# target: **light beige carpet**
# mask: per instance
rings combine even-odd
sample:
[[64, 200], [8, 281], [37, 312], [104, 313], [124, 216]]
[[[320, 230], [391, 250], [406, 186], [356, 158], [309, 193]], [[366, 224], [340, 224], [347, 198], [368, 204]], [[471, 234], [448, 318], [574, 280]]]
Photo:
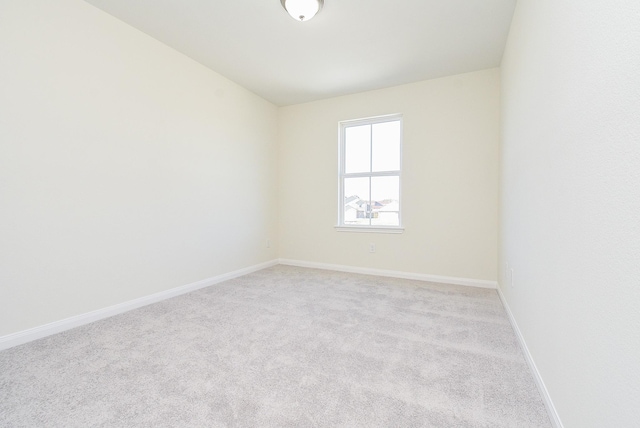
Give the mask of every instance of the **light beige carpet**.
[[278, 266], [4, 351], [0, 352], [0, 426], [5, 427], [317, 427], [551, 427], [545, 409], [496, 292], [489, 290], [282, 266]]

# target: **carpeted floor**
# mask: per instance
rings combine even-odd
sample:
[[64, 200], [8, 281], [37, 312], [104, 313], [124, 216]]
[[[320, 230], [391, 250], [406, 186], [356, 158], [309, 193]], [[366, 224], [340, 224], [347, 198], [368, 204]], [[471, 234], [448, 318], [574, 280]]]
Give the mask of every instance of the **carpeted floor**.
[[198, 291], [0, 352], [0, 426], [5, 427], [316, 427], [551, 427], [546, 411], [496, 292], [491, 290], [282, 266], [277, 266]]

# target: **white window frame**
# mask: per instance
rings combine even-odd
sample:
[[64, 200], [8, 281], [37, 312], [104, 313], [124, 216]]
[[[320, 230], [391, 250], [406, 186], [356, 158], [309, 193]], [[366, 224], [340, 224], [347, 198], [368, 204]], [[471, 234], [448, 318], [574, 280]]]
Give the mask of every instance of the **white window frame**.
[[[339, 167], [338, 212], [338, 223], [335, 227], [336, 231], [345, 232], [391, 233], [403, 233], [404, 229], [402, 225], [402, 158], [403, 136], [403, 118], [402, 114], [392, 114], [390, 115], [379, 116], [339, 122], [339, 144], [338, 157]], [[360, 177], [383, 177], [385, 176], [397, 176], [399, 180], [399, 225], [395, 226], [367, 225], [344, 225], [344, 186], [345, 178]], [[399, 170], [395, 171], [355, 173], [345, 173], [345, 143], [346, 129], [350, 127], [364, 125], [371, 125], [381, 123], [390, 122], [393, 121], [400, 121], [400, 148], [399, 159], [400, 161]]]

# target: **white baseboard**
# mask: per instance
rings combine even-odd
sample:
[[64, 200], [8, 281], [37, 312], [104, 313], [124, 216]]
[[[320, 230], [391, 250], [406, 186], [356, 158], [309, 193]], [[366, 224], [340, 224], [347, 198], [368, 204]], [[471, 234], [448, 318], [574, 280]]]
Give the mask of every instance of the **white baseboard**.
[[497, 289], [499, 296], [506, 311], [523, 353], [532, 373], [539, 391], [543, 399], [546, 408], [554, 428], [563, 428], [563, 425], [555, 408], [545, 384], [539, 372], [522, 334], [506, 300], [499, 286]]
[[0, 337], [0, 351], [58, 333], [96, 321], [126, 312], [144, 306], [184, 294], [260, 270], [277, 265], [277, 259], [268, 262], [262, 263], [181, 286], [101, 309], [68, 318], [19, 332]]
[[422, 274], [406, 272], [328, 264], [287, 259], [279, 259], [259, 264], [192, 283], [101, 309], [68, 318], [19, 332], [0, 337], [0, 351], [26, 343], [125, 312], [219, 283], [279, 264], [372, 275], [460, 285], [496, 289], [498, 282], [492, 281], [471, 279]]
[[388, 277], [417, 280], [423, 281], [468, 286], [484, 288], [497, 289], [497, 281], [482, 280], [466, 278], [452, 277], [406, 272], [368, 268], [312, 262], [288, 259], [279, 259], [279, 264], [295, 266], [346, 272]]

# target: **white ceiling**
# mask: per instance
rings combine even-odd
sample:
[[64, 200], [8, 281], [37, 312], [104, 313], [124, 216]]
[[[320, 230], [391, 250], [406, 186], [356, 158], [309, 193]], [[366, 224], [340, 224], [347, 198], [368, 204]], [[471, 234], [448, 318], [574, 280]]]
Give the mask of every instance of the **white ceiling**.
[[286, 13], [278, 0], [85, 0], [183, 53], [277, 105], [289, 105], [499, 66], [516, 0], [326, 0], [323, 8], [315, 18], [307, 22], [297, 22]]

